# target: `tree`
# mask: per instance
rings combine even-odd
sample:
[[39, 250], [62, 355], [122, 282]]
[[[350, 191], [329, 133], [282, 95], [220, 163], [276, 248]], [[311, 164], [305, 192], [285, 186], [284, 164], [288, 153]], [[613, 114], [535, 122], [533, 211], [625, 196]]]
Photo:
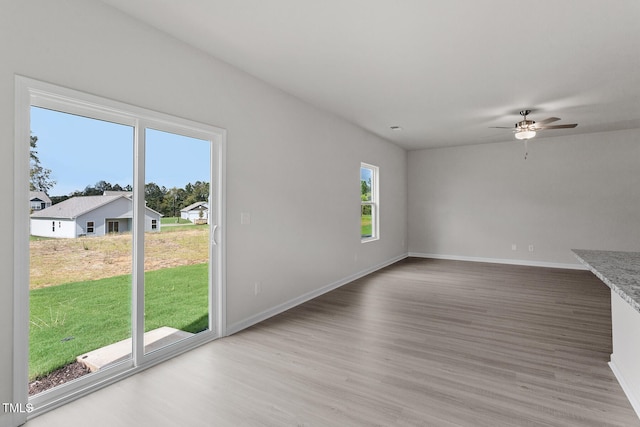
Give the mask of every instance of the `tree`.
[[100, 181], [95, 184], [96, 191], [97, 189], [103, 195], [105, 191], [109, 191], [113, 190], [113, 186], [109, 183], [103, 180]]
[[185, 190], [175, 187], [173, 187], [165, 194], [164, 199], [163, 206], [165, 210], [163, 214], [167, 216], [178, 217], [180, 216], [179, 212], [182, 207], [184, 207], [183, 204], [185, 197]]
[[371, 179], [369, 179], [368, 182], [364, 180], [361, 180], [361, 199], [362, 201], [366, 201], [371, 200]]
[[40, 191], [47, 192], [55, 186], [56, 182], [50, 179], [51, 170], [43, 167], [40, 162], [36, 148], [37, 140], [38, 140], [37, 136], [31, 135], [30, 138], [30, 191]]
[[164, 200], [163, 200], [167, 192], [166, 188], [158, 186], [156, 183], [152, 182], [145, 184], [145, 199], [149, 208], [154, 210], [163, 214], [168, 213], [163, 208]]
[[[367, 180], [369, 181], [361, 180], [361, 201], [366, 202], [371, 200], [371, 190], [372, 186], [371, 179]], [[371, 204], [362, 204], [361, 211], [362, 215], [371, 215], [372, 209]]]
[[197, 181], [194, 185], [194, 194], [197, 199], [197, 201], [207, 201], [209, 197], [209, 183], [205, 182]]
[[204, 201], [208, 201], [209, 195], [209, 183], [205, 182], [197, 181], [194, 183], [188, 183], [185, 187], [185, 196], [183, 200], [183, 207], [185, 207], [196, 202]]
[[59, 196], [49, 196], [52, 202], [52, 205], [54, 205], [68, 199], [73, 196], [67, 195], [63, 195]]

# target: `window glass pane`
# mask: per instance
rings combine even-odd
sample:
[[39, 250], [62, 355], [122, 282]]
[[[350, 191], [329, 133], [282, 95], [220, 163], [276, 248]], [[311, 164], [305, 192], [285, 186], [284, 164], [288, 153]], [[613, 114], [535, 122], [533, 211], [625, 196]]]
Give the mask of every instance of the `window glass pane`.
[[361, 238], [363, 242], [371, 241], [378, 239], [378, 232], [379, 228], [378, 219], [378, 167], [363, 163], [362, 162], [360, 170], [361, 206]]
[[361, 209], [361, 238], [368, 238], [372, 237], [372, 205], [368, 204], [362, 204]]
[[145, 215], [145, 351], [147, 353], [208, 329], [209, 319], [209, 279], [210, 205], [209, 194], [211, 169], [210, 164], [211, 142], [146, 128], [146, 138], [145, 200], [147, 209]]
[[361, 201], [372, 201], [372, 196], [373, 172], [370, 168], [361, 167], [360, 173], [361, 189]]
[[[30, 220], [30, 296], [29, 393], [33, 395], [86, 373], [87, 369], [98, 370], [106, 368], [92, 351], [124, 340], [117, 360], [125, 360], [131, 356], [131, 289], [132, 249], [131, 222], [132, 202], [125, 191], [131, 191], [133, 159], [133, 131], [131, 127], [35, 107], [31, 107], [31, 162], [30, 203], [32, 208]], [[33, 209], [34, 204], [41, 204], [39, 209]]]

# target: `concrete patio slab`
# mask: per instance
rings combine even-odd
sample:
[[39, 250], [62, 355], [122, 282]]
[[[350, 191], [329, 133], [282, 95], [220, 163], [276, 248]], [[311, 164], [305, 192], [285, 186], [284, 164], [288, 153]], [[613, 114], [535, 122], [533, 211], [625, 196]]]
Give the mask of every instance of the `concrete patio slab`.
[[[132, 339], [128, 338], [119, 342], [106, 346], [78, 356], [76, 360], [89, 368], [93, 372], [105, 367], [124, 360], [130, 357], [132, 346]], [[145, 353], [151, 352], [165, 346], [189, 337], [194, 334], [169, 327], [161, 327], [144, 334], [144, 345]]]

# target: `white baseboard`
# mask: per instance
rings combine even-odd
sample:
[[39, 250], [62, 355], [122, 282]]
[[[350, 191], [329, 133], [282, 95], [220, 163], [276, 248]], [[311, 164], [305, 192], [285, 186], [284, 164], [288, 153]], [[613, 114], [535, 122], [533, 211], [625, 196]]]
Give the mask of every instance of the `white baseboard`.
[[614, 355], [612, 353], [609, 365], [615, 376], [632, 406], [639, 418], [640, 418], [640, 396], [635, 396], [634, 391], [625, 380], [621, 372], [618, 368], [616, 364], [614, 359]]
[[356, 273], [322, 287], [316, 290], [307, 293], [293, 299], [261, 312], [248, 318], [227, 326], [224, 336], [231, 335], [251, 326], [283, 312], [319, 296], [383, 268], [406, 258], [407, 254], [405, 253], [381, 263]]
[[540, 261], [536, 261], [512, 259], [502, 259], [451, 255], [410, 252], [408, 254], [409, 257], [429, 258], [438, 259], [453, 260], [490, 263], [504, 264], [530, 266], [552, 268], [570, 269], [579, 270], [588, 270], [584, 265], [578, 263], [574, 264], [566, 263], [555, 263]]

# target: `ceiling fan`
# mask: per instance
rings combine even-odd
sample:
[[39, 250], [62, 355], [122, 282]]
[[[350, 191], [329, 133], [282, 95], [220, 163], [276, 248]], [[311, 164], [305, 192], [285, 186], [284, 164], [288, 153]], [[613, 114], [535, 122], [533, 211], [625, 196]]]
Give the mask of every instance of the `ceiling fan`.
[[537, 131], [546, 130], [575, 128], [578, 124], [551, 125], [550, 127], [549, 124], [560, 120], [560, 118], [552, 117], [546, 119], [539, 122], [536, 122], [532, 120], [528, 120], [527, 117], [531, 112], [531, 110], [523, 110], [519, 113], [524, 119], [516, 123], [514, 128], [512, 127], [493, 127], [491, 128], [509, 129], [513, 129], [516, 139], [523, 140], [531, 139], [535, 136]]
[[538, 122], [532, 120], [528, 120], [527, 117], [531, 112], [531, 110], [523, 110], [518, 113], [524, 118], [515, 124], [515, 127], [493, 127], [491, 128], [508, 129], [512, 129], [514, 133], [515, 138], [519, 140], [524, 140], [525, 146], [525, 161], [528, 155], [527, 142], [531, 138], [535, 137], [537, 132], [542, 130], [563, 129], [575, 128], [578, 124], [548, 125], [561, 119], [556, 117], [551, 117]]

